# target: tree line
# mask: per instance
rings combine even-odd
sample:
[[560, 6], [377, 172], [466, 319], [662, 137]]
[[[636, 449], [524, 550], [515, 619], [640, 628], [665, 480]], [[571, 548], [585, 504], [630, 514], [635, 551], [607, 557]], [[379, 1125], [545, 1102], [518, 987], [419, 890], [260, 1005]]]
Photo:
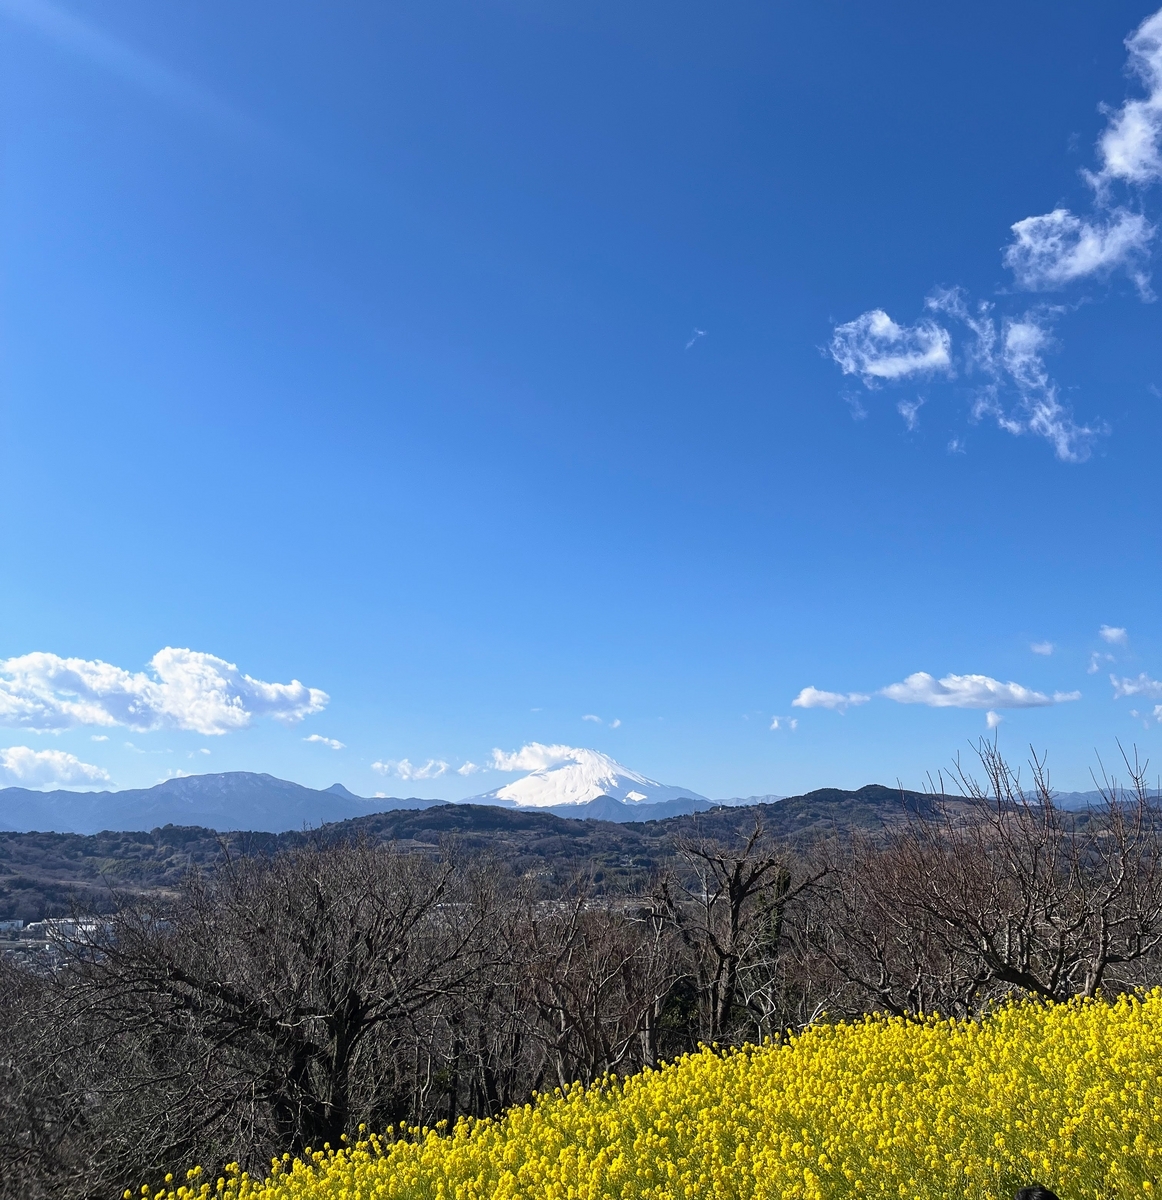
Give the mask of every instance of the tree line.
[[428, 1125], [499, 1113], [541, 1091], [649, 1069], [703, 1044], [724, 1046], [779, 1037], [810, 1022], [870, 1012], [972, 1015], [1012, 993], [1052, 1002], [1162, 982], [1162, 839], [1142, 768], [1128, 762], [1129, 787], [1108, 786], [1102, 809], [1074, 815], [1057, 809], [1039, 761], [1027, 790], [992, 745], [980, 747], [983, 781], [959, 773], [961, 801], [912, 812], [877, 836], [858, 832], [797, 844], [772, 838], [759, 826], [732, 845], [693, 835], [681, 843], [674, 865], [622, 894], [601, 892], [582, 869], [550, 878], [519, 876], [497, 861], [460, 854], [453, 842], [431, 857], [366, 839], [303, 846], [267, 857], [229, 856], [213, 871], [191, 870], [177, 896], [126, 899], [107, 920], [60, 944], [51, 964], [0, 963], [0, 1194], [24, 1197], [107, 1197], [197, 1162], [212, 1170], [231, 1160], [260, 1173], [274, 1155], [335, 1143], [359, 1129]]

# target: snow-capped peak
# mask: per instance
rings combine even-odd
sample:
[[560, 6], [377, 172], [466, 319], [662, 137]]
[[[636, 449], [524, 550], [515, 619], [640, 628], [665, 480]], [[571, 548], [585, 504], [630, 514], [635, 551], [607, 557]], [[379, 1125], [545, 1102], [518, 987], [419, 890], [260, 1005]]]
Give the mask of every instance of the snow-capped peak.
[[582, 804], [604, 795], [631, 804], [650, 804], [679, 798], [706, 799], [691, 790], [661, 784], [623, 766], [604, 753], [592, 749], [531, 743], [512, 755], [494, 752], [494, 765], [503, 770], [535, 768], [523, 777], [472, 800], [479, 802], [509, 802], [521, 807], [547, 807], [564, 804]]

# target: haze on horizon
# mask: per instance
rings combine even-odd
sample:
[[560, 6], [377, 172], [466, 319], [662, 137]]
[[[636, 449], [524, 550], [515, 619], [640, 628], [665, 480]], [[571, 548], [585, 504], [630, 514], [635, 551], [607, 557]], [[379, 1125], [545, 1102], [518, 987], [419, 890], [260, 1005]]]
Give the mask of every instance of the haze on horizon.
[[365, 794], [472, 797], [590, 746], [645, 777], [719, 798], [922, 780], [985, 735], [1016, 756], [1045, 751], [1056, 787], [1083, 791], [1121, 744], [1158, 759], [1162, 713], [1159, 526], [1153, 456], [1162, 430], [1159, 227], [1162, 222], [1162, 11], [1144, 3], [984, 5], [944, 12], [906, 0], [880, 5], [598, 5], [565, 12], [505, 1], [420, 6], [207, 5], [0, 0], [3, 126], [0, 406], [0, 787], [139, 788], [173, 775], [242, 769]]

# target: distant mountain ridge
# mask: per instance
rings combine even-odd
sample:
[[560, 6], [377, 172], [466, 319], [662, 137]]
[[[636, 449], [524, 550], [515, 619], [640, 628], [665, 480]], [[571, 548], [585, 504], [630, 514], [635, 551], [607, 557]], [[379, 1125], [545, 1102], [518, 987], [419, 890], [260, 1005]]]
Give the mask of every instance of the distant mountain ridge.
[[0, 788], [0, 829], [22, 832], [37, 830], [67, 833], [93, 834], [106, 830], [149, 830], [167, 824], [204, 827], [220, 831], [259, 830], [278, 833], [347, 820], [387, 809], [421, 808], [444, 802], [413, 798], [362, 799], [338, 783], [327, 790], [311, 789], [264, 773], [228, 772], [175, 778], [148, 788], [112, 792], [36, 791], [20, 788]]
[[[316, 838], [329, 842], [360, 838], [393, 843], [402, 849], [436, 856], [449, 844], [463, 854], [491, 856], [520, 875], [590, 870], [596, 887], [625, 889], [667, 864], [683, 839], [707, 838], [735, 845], [745, 841], [759, 820], [771, 836], [797, 843], [859, 829], [873, 835], [913, 816], [932, 816], [946, 806], [964, 813], [963, 801], [868, 784], [855, 791], [828, 788], [762, 805], [720, 805], [685, 813], [667, 812], [668, 803], [632, 806], [608, 797], [582, 805], [567, 806], [566, 818], [542, 808], [378, 799], [362, 803], [397, 807], [349, 818], [304, 832], [229, 831], [167, 824], [139, 831], [102, 831], [95, 835], [52, 832], [0, 832], [0, 919], [33, 920], [68, 913], [75, 903], [105, 911], [115, 901], [112, 889], [134, 893], [174, 890], [191, 867], [213, 870], [227, 847], [230, 854], [268, 854], [301, 846]], [[353, 795], [337, 787], [327, 790], [334, 798]], [[601, 818], [602, 811], [613, 813], [616, 821]], [[1061, 798], [1076, 804], [1075, 794]]]
[[[93, 792], [61, 790], [39, 791], [15, 787], [0, 789], [0, 832], [51, 832], [90, 835], [105, 831], [146, 831], [168, 825], [211, 829], [221, 832], [250, 831], [281, 833], [343, 822], [379, 812], [426, 809], [452, 802], [437, 799], [357, 796], [339, 782], [324, 790], [313, 789], [263, 773], [228, 772], [170, 779], [147, 789]], [[714, 802], [696, 795], [684, 795], [651, 803], [627, 803], [605, 794], [585, 802], [535, 806], [538, 810], [568, 818], [611, 821], [655, 820], [711, 810]], [[508, 802], [485, 799], [462, 802], [490, 804], [502, 808], [524, 807]]]
[[[568, 820], [543, 808], [410, 801], [388, 801], [400, 807], [351, 818], [305, 832], [222, 831], [166, 823], [146, 831], [102, 831], [95, 835], [49, 832], [0, 832], [0, 919], [32, 920], [69, 913], [74, 903], [104, 911], [115, 901], [114, 894], [174, 890], [191, 867], [213, 870], [227, 849], [230, 854], [267, 854], [298, 847], [318, 837], [323, 843], [359, 838], [392, 843], [404, 850], [437, 856], [449, 845], [463, 854], [491, 856], [520, 875], [590, 870], [596, 887], [627, 888], [670, 861], [681, 839], [705, 837], [739, 845], [760, 821], [773, 836], [797, 840], [859, 828], [874, 832], [908, 815], [936, 811], [931, 797], [870, 784], [856, 792], [826, 789], [763, 806], [715, 806], [708, 811], [667, 813], [668, 802], [633, 807], [609, 797], [586, 805], [569, 806]], [[617, 822], [599, 818], [602, 810], [615, 813]]]
[[[434, 808], [451, 802], [413, 797], [359, 797], [338, 782], [326, 789], [313, 789], [266, 774], [241, 771], [175, 778], [145, 789], [95, 792], [60, 790], [44, 792], [15, 787], [0, 789], [0, 831], [94, 834], [107, 830], [146, 831], [168, 825], [205, 828], [221, 832], [258, 831], [278, 834], [354, 820], [377, 813]], [[658, 785], [658, 800], [628, 802], [605, 792], [582, 802], [524, 805], [491, 793], [461, 803], [539, 811], [570, 819], [622, 823], [664, 820], [724, 807], [801, 806], [807, 799], [769, 795], [713, 801], [686, 790]], [[1102, 804], [1099, 791], [1062, 793], [1056, 799], [1061, 808], [1077, 810]], [[867, 788], [852, 792], [824, 788], [809, 794], [812, 801], [843, 797], [846, 803], [858, 805]], [[898, 795], [899, 789], [881, 789]]]

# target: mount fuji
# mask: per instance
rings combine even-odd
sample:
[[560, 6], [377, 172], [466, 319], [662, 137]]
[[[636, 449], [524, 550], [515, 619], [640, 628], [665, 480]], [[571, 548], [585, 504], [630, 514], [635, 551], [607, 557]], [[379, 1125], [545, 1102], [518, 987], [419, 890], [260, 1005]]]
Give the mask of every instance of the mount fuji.
[[606, 754], [590, 749], [532, 743], [512, 755], [496, 754], [497, 767], [510, 770], [531, 769], [526, 776], [466, 801], [472, 803], [548, 809], [575, 815], [577, 806], [591, 807], [594, 801], [603, 801], [602, 807], [608, 807], [609, 799], [632, 810], [665, 804], [669, 810], [677, 802], [686, 802], [683, 807], [709, 807], [711, 801], [691, 789], [662, 784], [621, 765]]

